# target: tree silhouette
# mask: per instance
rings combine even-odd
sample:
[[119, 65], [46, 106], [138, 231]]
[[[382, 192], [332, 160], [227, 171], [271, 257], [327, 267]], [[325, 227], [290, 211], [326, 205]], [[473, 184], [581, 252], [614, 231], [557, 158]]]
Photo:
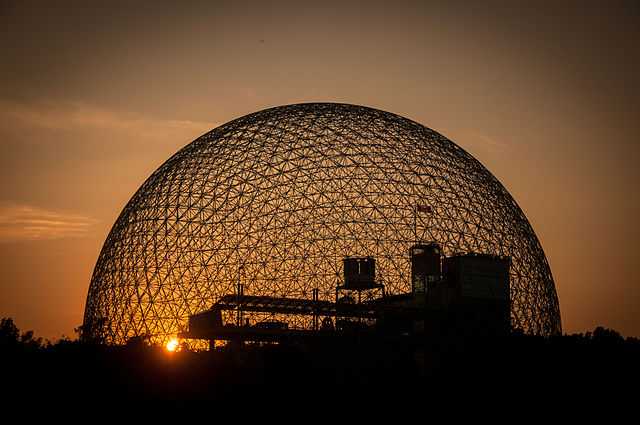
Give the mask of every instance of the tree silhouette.
[[19, 330], [11, 318], [2, 318], [0, 321], [0, 347], [14, 347], [18, 344], [19, 340]]
[[34, 338], [34, 332], [30, 330], [22, 334], [21, 335], [19, 329], [15, 324], [12, 318], [2, 318], [0, 321], [0, 348], [3, 351], [12, 350], [35, 351], [43, 348], [43, 342], [42, 338]]

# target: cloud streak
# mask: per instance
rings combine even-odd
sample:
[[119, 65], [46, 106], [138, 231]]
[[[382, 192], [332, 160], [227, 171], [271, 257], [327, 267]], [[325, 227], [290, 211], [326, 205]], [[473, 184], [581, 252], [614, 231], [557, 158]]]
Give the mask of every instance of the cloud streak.
[[49, 130], [67, 131], [88, 130], [92, 131], [101, 130], [112, 131], [136, 134], [139, 137], [166, 137], [170, 135], [186, 133], [202, 133], [215, 127], [216, 125], [208, 122], [185, 120], [163, 120], [139, 114], [117, 112], [82, 102], [40, 102], [29, 104], [0, 100], [0, 117], [7, 123], [13, 126], [19, 126]]
[[87, 235], [92, 226], [98, 221], [82, 215], [58, 212], [22, 204], [4, 203], [0, 205], [0, 242], [28, 241], [49, 240], [83, 237]]
[[464, 147], [476, 152], [476, 150], [488, 153], [492, 155], [500, 155], [505, 153], [510, 150], [509, 144], [495, 139], [484, 134], [477, 130], [461, 129], [441, 129], [442, 134]]
[[506, 142], [499, 141], [476, 130], [461, 130], [456, 132], [455, 137], [452, 139], [465, 144], [470, 148], [479, 150], [496, 155], [502, 154], [509, 150], [509, 146]]

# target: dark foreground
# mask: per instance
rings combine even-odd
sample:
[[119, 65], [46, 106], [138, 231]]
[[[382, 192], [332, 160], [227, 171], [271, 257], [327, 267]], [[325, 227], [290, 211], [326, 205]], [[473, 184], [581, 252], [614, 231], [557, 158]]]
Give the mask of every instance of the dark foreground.
[[65, 341], [45, 346], [38, 343], [3, 338], [1, 356], [4, 402], [34, 404], [70, 400], [77, 406], [103, 405], [106, 401], [168, 401], [172, 406], [209, 401], [250, 405], [266, 404], [271, 405], [298, 403], [370, 403], [399, 401], [406, 406], [422, 406], [425, 400], [444, 399], [451, 401], [473, 398], [519, 399], [532, 401], [531, 396], [544, 400], [569, 400], [579, 394], [594, 397], [623, 395], [629, 391], [636, 393], [640, 367], [640, 339], [626, 338], [599, 327], [594, 333], [546, 338], [515, 334], [503, 339], [467, 341], [443, 341], [416, 346], [408, 343], [376, 344], [353, 340], [338, 340], [318, 346], [296, 344], [230, 347], [210, 352], [168, 352], [163, 348], [136, 343], [118, 347], [109, 347]]

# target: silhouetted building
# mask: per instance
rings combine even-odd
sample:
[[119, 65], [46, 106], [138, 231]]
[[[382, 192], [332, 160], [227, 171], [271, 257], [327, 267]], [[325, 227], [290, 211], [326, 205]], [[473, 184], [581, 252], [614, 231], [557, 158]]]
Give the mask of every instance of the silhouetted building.
[[[375, 281], [375, 259], [371, 257], [361, 258], [346, 257], [343, 262], [344, 283], [336, 287], [335, 302], [321, 301], [317, 298], [305, 299], [230, 294], [224, 297], [207, 312], [191, 316], [188, 331], [182, 334], [184, 338], [261, 341], [281, 341], [289, 339], [350, 336], [356, 334], [360, 337], [379, 338], [411, 338], [436, 340], [440, 338], [459, 338], [508, 335], [510, 328], [510, 258], [484, 254], [471, 254], [442, 257], [438, 243], [413, 245], [410, 252], [414, 285], [412, 292], [386, 296], [383, 290], [379, 297], [362, 301], [359, 293], [385, 287]], [[253, 326], [223, 325], [221, 318], [224, 311], [235, 312], [239, 311], [279, 315], [279, 321], [260, 322]], [[314, 329], [289, 328], [287, 321], [304, 316], [314, 316]], [[345, 295], [340, 295], [342, 291], [356, 291], [358, 299]], [[261, 323], [278, 323], [278, 326], [262, 326]], [[317, 327], [321, 317], [323, 326]]]
[[433, 307], [456, 313], [463, 322], [464, 331], [478, 335], [483, 334], [507, 334], [510, 329], [510, 278], [509, 274], [511, 261], [508, 257], [480, 254], [464, 254], [445, 258], [443, 262], [444, 275], [442, 280], [434, 284], [428, 295], [428, 304]]
[[411, 247], [411, 272], [412, 292], [415, 294], [425, 294], [428, 290], [429, 286], [433, 285], [441, 279], [441, 250], [439, 245], [435, 243], [429, 244], [419, 244]]
[[[540, 243], [521, 209], [500, 182], [470, 154], [439, 133], [398, 115], [361, 106], [329, 103], [307, 103], [270, 108], [233, 120], [199, 137], [167, 160], [140, 187], [125, 206], [104, 243], [91, 278], [83, 321], [90, 339], [119, 345], [136, 336], [149, 335], [152, 342], [164, 344], [187, 326], [189, 316], [215, 306], [241, 284], [247, 296], [310, 301], [315, 290], [317, 302], [334, 302], [337, 285], [344, 305], [371, 303], [377, 298], [402, 297], [407, 294], [425, 294], [440, 279], [438, 245], [414, 246], [413, 260], [406, 257], [413, 241], [435, 240], [444, 254], [467, 252], [477, 246], [511, 256], [511, 285], [518, 296], [511, 299], [511, 316], [514, 326], [532, 334], [553, 335], [561, 332], [560, 314], [553, 278]], [[234, 299], [241, 308], [234, 320], [251, 326], [266, 320], [278, 320], [267, 313], [244, 310], [240, 298]], [[314, 315], [298, 317], [297, 328], [317, 329], [321, 322]], [[343, 258], [352, 255], [343, 271]], [[357, 317], [358, 324], [374, 319]]]

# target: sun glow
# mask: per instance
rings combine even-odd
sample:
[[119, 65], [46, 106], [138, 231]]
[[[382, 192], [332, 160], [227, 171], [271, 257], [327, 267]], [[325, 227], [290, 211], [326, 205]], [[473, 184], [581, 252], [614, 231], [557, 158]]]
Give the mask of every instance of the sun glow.
[[178, 339], [174, 338], [171, 338], [167, 343], [165, 347], [167, 351], [172, 352], [178, 351], [177, 350], [179, 346], [179, 342]]

